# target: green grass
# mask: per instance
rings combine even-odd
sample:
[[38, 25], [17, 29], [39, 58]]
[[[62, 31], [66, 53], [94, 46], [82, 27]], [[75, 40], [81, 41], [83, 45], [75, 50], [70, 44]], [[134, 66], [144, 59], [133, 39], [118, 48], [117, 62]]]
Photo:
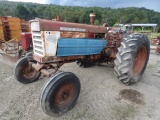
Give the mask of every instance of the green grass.
[[149, 39], [156, 38], [158, 37], [156, 36], [160, 36], [160, 33], [151, 33], [148, 35]]
[[112, 108], [117, 119], [118, 117], [119, 119], [120, 120], [126, 120], [130, 118], [133, 118], [135, 116], [136, 112], [135, 107], [133, 105], [127, 104], [125, 105], [117, 105]]
[[150, 69], [153, 69], [158, 67], [156, 63], [154, 64], [149, 64], [146, 66]]

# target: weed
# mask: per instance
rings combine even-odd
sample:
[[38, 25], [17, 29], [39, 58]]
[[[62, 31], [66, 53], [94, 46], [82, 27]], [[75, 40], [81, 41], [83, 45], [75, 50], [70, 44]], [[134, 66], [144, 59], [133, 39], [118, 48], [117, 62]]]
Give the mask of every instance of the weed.
[[115, 114], [115, 118], [118, 118], [118, 120], [126, 120], [131, 117], [135, 117], [134, 116], [136, 112], [135, 107], [132, 105], [126, 104], [128, 105], [118, 105], [120, 106], [117, 105], [112, 108]]

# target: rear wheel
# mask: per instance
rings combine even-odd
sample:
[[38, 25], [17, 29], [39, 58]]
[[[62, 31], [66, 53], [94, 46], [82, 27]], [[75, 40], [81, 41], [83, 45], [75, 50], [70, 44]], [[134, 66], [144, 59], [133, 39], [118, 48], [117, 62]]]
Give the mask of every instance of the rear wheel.
[[42, 91], [40, 99], [40, 104], [42, 109], [47, 115], [54, 116], [58, 116], [63, 114], [67, 112], [73, 108], [78, 98], [80, 91], [80, 84], [79, 80], [73, 73], [67, 72], [62, 72], [60, 73], [59, 73], [50, 78], [51, 79], [47, 82]]
[[115, 64], [114, 68], [116, 77], [123, 83], [127, 85], [138, 82], [141, 78], [146, 68], [146, 66], [148, 62], [150, 51], [150, 45], [149, 40], [147, 36], [142, 34], [134, 34], [126, 37], [121, 44], [121, 45], [118, 49], [118, 54], [117, 52], [116, 58], [114, 62]]
[[[37, 71], [29, 65], [29, 61], [28, 58], [24, 57], [24, 58], [19, 59], [15, 65], [14, 69], [14, 73], [15, 79], [24, 84], [32, 83], [33, 82], [37, 81], [41, 74], [41, 73]], [[34, 62], [32, 59], [32, 62], [36, 63], [35, 59]]]

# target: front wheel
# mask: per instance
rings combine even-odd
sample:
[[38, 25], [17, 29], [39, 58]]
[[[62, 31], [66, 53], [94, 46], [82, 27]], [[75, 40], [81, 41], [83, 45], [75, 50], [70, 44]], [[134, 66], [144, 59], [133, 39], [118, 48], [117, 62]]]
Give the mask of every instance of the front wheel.
[[133, 34], [128, 36], [122, 41], [120, 48], [119, 46], [118, 51], [117, 55], [116, 53], [116, 58], [114, 62], [115, 64], [114, 68], [115, 72], [114, 72], [117, 78], [123, 83], [127, 85], [129, 85], [138, 82], [141, 78], [146, 68], [146, 66], [148, 62], [150, 51], [150, 44], [149, 40], [147, 36], [142, 34]]
[[[29, 61], [28, 58], [24, 57], [24, 58], [19, 59], [15, 65], [14, 70], [14, 75], [16, 80], [24, 84], [26, 84], [34, 82], [38, 80], [41, 74], [41, 73], [37, 71], [29, 65]], [[36, 63], [35, 59], [34, 61], [31, 61], [35, 63]]]
[[80, 84], [79, 80], [73, 73], [67, 72], [61, 72], [50, 78], [50, 79], [45, 85], [42, 91], [40, 99], [40, 104], [42, 109], [47, 115], [54, 116], [58, 116], [63, 114], [67, 112], [73, 108], [78, 98], [80, 91]]

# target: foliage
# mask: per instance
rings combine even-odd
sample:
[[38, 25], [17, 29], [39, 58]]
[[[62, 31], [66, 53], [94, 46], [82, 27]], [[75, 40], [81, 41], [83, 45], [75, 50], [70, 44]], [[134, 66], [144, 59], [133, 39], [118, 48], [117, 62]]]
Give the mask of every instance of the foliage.
[[0, 1], [0, 16], [13, 16], [22, 18], [26, 20], [30, 20], [35, 18], [36, 17], [46, 19], [52, 19], [56, 18], [57, 15], [60, 15], [63, 21], [73, 22], [78, 23], [82, 23], [89, 24], [89, 14], [92, 10], [96, 15], [96, 19], [95, 21], [96, 25], [101, 25], [105, 22], [109, 24], [109, 26], [112, 26], [116, 24], [114, 23], [124, 23], [122, 24], [129, 23], [156, 23], [160, 26], [160, 13], [152, 10], [149, 10], [145, 8], [138, 8], [132, 7], [115, 9], [107, 8], [93, 7], [89, 7], [69, 6], [62, 6], [51, 4], [42, 4], [32, 3], [18, 2], [4, 1]]
[[18, 4], [15, 10], [16, 17], [18, 17], [22, 19], [28, 20], [30, 13], [23, 5]]

